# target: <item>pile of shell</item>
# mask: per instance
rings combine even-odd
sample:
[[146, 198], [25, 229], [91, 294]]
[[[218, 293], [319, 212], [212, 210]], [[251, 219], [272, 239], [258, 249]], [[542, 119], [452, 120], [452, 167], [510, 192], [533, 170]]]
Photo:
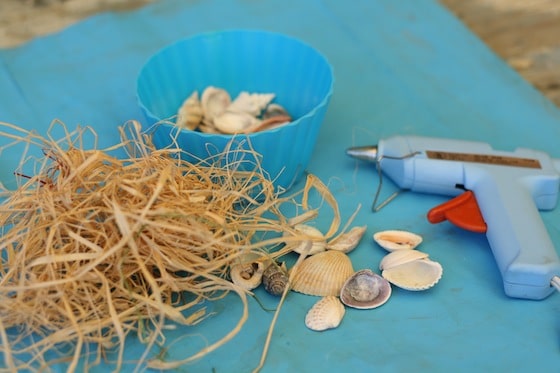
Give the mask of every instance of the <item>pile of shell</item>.
[[272, 102], [275, 96], [271, 93], [250, 93], [243, 91], [233, 101], [227, 91], [218, 87], [209, 86], [199, 95], [198, 91], [194, 91], [190, 96], [186, 98], [178, 110], [175, 124], [181, 128], [209, 133], [233, 134], [240, 133], [250, 133], [272, 128], [289, 122], [293, 119], [282, 106]]
[[373, 239], [383, 248], [389, 252], [380, 262], [379, 267], [382, 276], [395, 286], [408, 290], [415, 291], [419, 291], [428, 289], [434, 286], [442, 278], [443, 270], [441, 264], [430, 259], [428, 254], [419, 251], [414, 249], [422, 242], [422, 237], [414, 233], [400, 230], [386, 230], [374, 234]]
[[[293, 227], [299, 235], [310, 239], [296, 243], [287, 238], [294, 233], [285, 232], [284, 236], [294, 252], [308, 255], [300, 264], [293, 276], [291, 286], [291, 290], [309, 295], [321, 297], [311, 308], [305, 316], [305, 325], [312, 330], [319, 331], [337, 327], [340, 323], [345, 313], [345, 306], [362, 309], [369, 309], [379, 307], [387, 301], [391, 294], [391, 288], [389, 283], [379, 275], [368, 269], [361, 270], [356, 272], [348, 255], [359, 243], [366, 230], [365, 226], [356, 227], [330, 241], [326, 240], [321, 231], [311, 226], [303, 224], [298, 224]], [[231, 277], [233, 282], [248, 289], [256, 287], [262, 281], [266, 291], [275, 295], [281, 295], [288, 283], [289, 273], [284, 265], [270, 263], [266, 268], [256, 261], [243, 267], [232, 267]], [[245, 277], [237, 273], [245, 273]]]
[[[425, 290], [434, 286], [442, 276], [442, 268], [440, 264], [429, 259], [427, 254], [414, 249], [422, 242], [421, 236], [406, 231], [392, 230], [375, 233], [373, 239], [389, 253], [383, 257], [379, 265], [381, 275], [374, 273], [371, 269], [354, 270], [351, 260], [347, 254], [358, 245], [366, 230], [365, 226], [356, 227], [328, 242], [319, 229], [305, 224], [296, 224], [293, 229], [301, 236], [309, 239], [298, 242], [287, 240], [292, 233], [285, 232], [286, 244], [292, 245], [292, 251], [308, 255], [300, 264], [292, 279], [291, 290], [304, 294], [321, 297], [311, 308], [306, 315], [305, 324], [310, 330], [321, 331], [338, 327], [345, 315], [345, 306], [360, 309], [371, 309], [379, 307], [387, 302], [392, 293], [391, 284], [404, 289], [415, 291]], [[285, 265], [272, 262], [265, 264], [261, 257], [246, 257], [244, 263], [232, 266], [230, 275], [233, 282], [249, 290], [254, 289], [262, 283], [266, 291], [274, 295], [281, 295], [288, 284], [289, 272]]]

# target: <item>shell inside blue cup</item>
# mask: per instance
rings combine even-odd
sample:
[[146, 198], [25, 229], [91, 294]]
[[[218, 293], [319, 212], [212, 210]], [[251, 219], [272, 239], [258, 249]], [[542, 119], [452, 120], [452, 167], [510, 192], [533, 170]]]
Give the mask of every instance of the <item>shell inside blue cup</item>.
[[[334, 79], [331, 65], [324, 56], [315, 49], [298, 39], [282, 34], [257, 30], [230, 30], [196, 35], [179, 41], [164, 48], [151, 57], [141, 69], [137, 82], [137, 97], [151, 131], [154, 144], [157, 148], [180, 147], [188, 161], [198, 162], [222, 155], [229, 148], [228, 156], [221, 161], [243, 168], [253, 168], [256, 162], [280, 190], [287, 190], [302, 177], [309, 162], [332, 94]], [[233, 99], [242, 91], [253, 93], [275, 93], [274, 101], [283, 106], [293, 118], [290, 123], [271, 129], [245, 135], [211, 134], [180, 128], [174, 125], [174, 117], [183, 101], [194, 91], [201, 93], [208, 85], [226, 89]]]

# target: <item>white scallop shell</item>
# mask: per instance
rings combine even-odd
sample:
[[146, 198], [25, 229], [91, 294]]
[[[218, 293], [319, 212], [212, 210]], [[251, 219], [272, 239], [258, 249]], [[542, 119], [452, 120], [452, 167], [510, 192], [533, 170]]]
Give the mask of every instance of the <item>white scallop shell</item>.
[[346, 232], [327, 243], [327, 249], [335, 250], [340, 251], [347, 253], [353, 250], [358, 245], [366, 231], [367, 226], [360, 226], [358, 227], [353, 227], [350, 231]]
[[407, 290], [416, 291], [425, 290], [431, 288], [439, 281], [442, 276], [443, 271], [442, 267], [439, 263], [426, 258], [412, 261], [389, 268], [382, 271], [382, 276], [394, 285]]
[[265, 110], [268, 105], [274, 98], [276, 94], [270, 93], [249, 93], [243, 90], [231, 103], [227, 109], [229, 111], [246, 113], [251, 115], [254, 117], [260, 116], [263, 111]]
[[324, 296], [332, 295], [338, 296], [344, 283], [354, 272], [351, 260], [346, 254], [339, 251], [329, 250], [310, 256], [303, 260], [297, 268], [297, 272], [293, 275], [292, 290], [309, 295]]
[[[298, 236], [300, 235], [308, 237], [310, 239], [303, 240], [300, 242], [294, 244], [292, 250], [297, 253], [300, 254], [304, 253], [307, 249], [307, 245], [308, 241], [312, 241], [312, 245], [306, 255], [313, 255], [326, 250], [326, 240], [322, 232], [318, 229], [312, 226], [304, 224], [297, 224], [292, 228], [297, 232]], [[289, 237], [293, 235], [290, 231], [285, 231], [283, 234], [284, 237]], [[293, 242], [287, 242], [288, 244]]]
[[422, 241], [422, 237], [414, 233], [406, 231], [400, 230], [387, 230], [375, 233], [373, 236], [374, 241], [378, 243], [381, 247], [388, 251], [392, 251], [406, 249], [413, 249], [419, 245]]
[[198, 92], [194, 91], [190, 96], [185, 99], [178, 111], [176, 119], [176, 125], [182, 128], [186, 128], [192, 130], [196, 129], [202, 121], [203, 115], [203, 110], [198, 96]]
[[204, 121], [207, 123], [213, 123], [214, 119], [224, 113], [231, 102], [231, 98], [229, 94], [226, 90], [212, 86], [208, 86], [203, 92], [200, 99], [202, 108], [204, 113]]
[[350, 307], [361, 309], [370, 309], [378, 307], [386, 303], [391, 295], [391, 287], [388, 281], [381, 276], [368, 269], [363, 269], [350, 276], [341, 288], [340, 296], [341, 302]]
[[428, 254], [420, 251], [414, 250], [397, 250], [390, 253], [384, 256], [379, 265], [379, 269], [382, 270], [387, 269], [416, 260], [424, 259], [428, 258]]
[[316, 331], [322, 331], [338, 327], [342, 320], [345, 313], [345, 307], [336, 296], [326, 296], [317, 301], [307, 313], [305, 319], [305, 325], [310, 329]]

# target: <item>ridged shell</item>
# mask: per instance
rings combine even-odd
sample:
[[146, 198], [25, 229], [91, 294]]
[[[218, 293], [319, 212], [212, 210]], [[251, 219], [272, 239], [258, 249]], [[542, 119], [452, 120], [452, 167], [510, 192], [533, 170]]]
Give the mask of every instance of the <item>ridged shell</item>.
[[422, 237], [414, 233], [406, 231], [400, 230], [387, 230], [375, 233], [373, 236], [374, 241], [378, 243], [381, 247], [388, 251], [392, 251], [406, 249], [413, 249], [417, 247], [422, 241]]
[[442, 276], [443, 270], [441, 265], [437, 262], [427, 259], [418, 259], [386, 269], [382, 271], [382, 276], [394, 285], [407, 290], [416, 291], [425, 290], [431, 288], [439, 281]]
[[347, 306], [360, 309], [370, 309], [378, 307], [387, 302], [392, 293], [390, 284], [387, 280], [369, 269], [365, 269], [357, 272], [347, 279], [342, 288], [340, 294], [341, 301]]
[[279, 265], [276, 263], [271, 263], [264, 271], [262, 278], [262, 282], [264, 287], [267, 292], [273, 295], [278, 296], [282, 295], [286, 286], [288, 285], [289, 280], [287, 271], [285, 267], [285, 264]]
[[196, 129], [202, 121], [203, 116], [203, 112], [201, 104], [198, 96], [198, 92], [194, 91], [187, 99], [185, 99], [178, 111], [176, 121], [176, 125], [182, 128], [186, 128], [192, 130]]
[[383, 257], [384, 258], [380, 261], [379, 268], [380, 270], [384, 270], [403, 264], [413, 261], [428, 258], [428, 254], [420, 251], [414, 250], [400, 250], [391, 252]]
[[[312, 226], [307, 225], [303, 224], [298, 224], [294, 226], [295, 230], [302, 235], [309, 237], [312, 241], [312, 246], [307, 255], [313, 255], [326, 250], [326, 240], [322, 232], [318, 229]], [[295, 244], [292, 250], [297, 253], [301, 254], [307, 250], [308, 239]], [[283, 233], [283, 237], [288, 237], [292, 236], [292, 232], [287, 231]]]
[[229, 111], [246, 113], [256, 117], [261, 115], [268, 105], [274, 98], [276, 94], [270, 93], [249, 93], [245, 91], [241, 91], [237, 97], [233, 100], [228, 108]]
[[322, 331], [338, 327], [342, 320], [345, 313], [345, 308], [337, 296], [326, 296], [317, 301], [307, 313], [305, 319], [305, 325], [310, 329], [316, 331]]
[[349, 231], [339, 236], [327, 244], [327, 249], [335, 250], [347, 253], [351, 251], [357, 247], [366, 231], [367, 226], [361, 226], [357, 227], [354, 227]]
[[341, 288], [344, 283], [354, 272], [350, 258], [344, 253], [332, 250], [322, 252], [318, 253], [303, 260], [298, 267], [296, 272], [293, 277], [292, 290], [309, 295], [322, 296], [327, 296], [329, 295], [338, 296]]

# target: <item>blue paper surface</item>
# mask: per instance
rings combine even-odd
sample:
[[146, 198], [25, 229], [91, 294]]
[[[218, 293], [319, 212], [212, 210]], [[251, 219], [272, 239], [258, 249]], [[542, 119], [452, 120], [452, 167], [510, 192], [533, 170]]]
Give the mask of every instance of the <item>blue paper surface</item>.
[[[232, 28], [260, 28], [296, 36], [321, 51], [333, 65], [336, 80], [334, 94], [308, 170], [329, 184], [341, 207], [343, 218], [348, 219], [359, 203], [364, 205], [353, 223], [369, 227], [359, 247], [350, 254], [355, 269], [370, 268], [376, 271], [384, 252], [370, 239], [374, 232], [386, 229], [406, 229], [423, 235], [422, 249], [445, 268], [443, 278], [433, 289], [416, 293], [394, 288], [390, 302], [375, 310], [348, 309], [339, 328], [319, 333], [308, 330], [303, 323], [306, 312], [318, 298], [292, 293], [286, 300], [276, 326], [263, 372], [298, 371], [528, 371], [554, 371], [560, 364], [560, 296], [555, 294], [543, 301], [516, 300], [504, 296], [500, 275], [484, 236], [460, 230], [446, 223], [431, 226], [424, 217], [430, 208], [446, 200], [439, 196], [403, 194], [376, 215], [368, 210], [379, 182], [374, 166], [356, 162], [344, 155], [348, 146], [374, 144], [378, 139], [397, 134], [410, 134], [484, 141], [501, 150], [511, 150], [519, 146], [542, 150], [559, 159], [560, 111], [498, 58], [435, 0], [295, 1], [196, 1], [164, 0], [131, 13], [111, 13], [94, 16], [58, 34], [38, 39], [20, 47], [0, 51], [0, 120], [44, 133], [53, 119], [61, 119], [69, 128], [78, 124], [92, 126], [99, 135], [100, 148], [119, 142], [117, 127], [130, 119], [144, 120], [135, 99], [135, 76], [147, 58], [165, 45], [195, 33]], [[272, 315], [251, 300], [249, 319], [239, 334], [223, 347], [179, 371], [247, 372], [257, 367]], [[216, 313], [198, 325], [170, 332], [167, 340], [177, 340], [168, 351], [168, 359], [185, 357], [224, 335], [241, 315], [241, 304], [234, 295], [208, 305]], [[553, 242], [560, 245], [560, 210], [541, 213]], [[2, 181], [6, 180], [17, 156], [2, 155]], [[144, 347], [133, 339], [126, 352], [126, 359], [138, 358]], [[266, 304], [273, 307], [277, 300], [259, 291]], [[388, 182], [381, 193], [388, 195], [394, 187]], [[107, 371], [107, 366], [100, 366], [95, 371]], [[327, 228], [327, 219], [317, 221]]]

